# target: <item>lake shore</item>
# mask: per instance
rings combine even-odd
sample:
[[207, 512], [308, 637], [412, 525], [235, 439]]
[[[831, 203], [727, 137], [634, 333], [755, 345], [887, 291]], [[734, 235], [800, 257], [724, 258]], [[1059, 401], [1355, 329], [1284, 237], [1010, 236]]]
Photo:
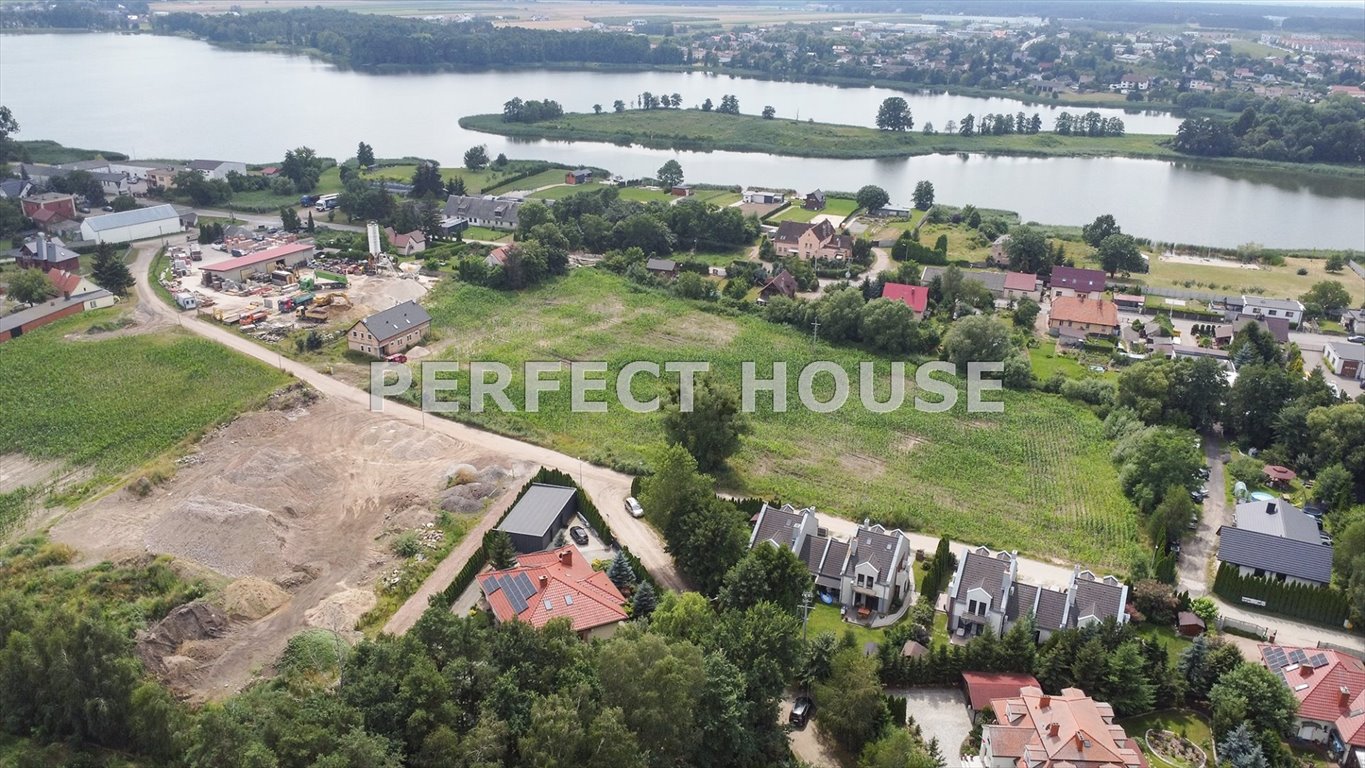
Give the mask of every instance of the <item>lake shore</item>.
[[600, 113], [568, 113], [559, 118], [535, 123], [504, 122], [500, 114], [469, 115], [458, 120], [461, 128], [520, 139], [594, 142], [672, 150], [758, 153], [809, 158], [846, 159], [873, 159], [961, 153], [1030, 157], [1117, 157], [1182, 161], [1229, 168], [1274, 169], [1329, 176], [1365, 179], [1365, 168], [1342, 165], [1281, 163], [1244, 158], [1202, 158], [1178, 153], [1168, 146], [1171, 137], [1151, 134], [1131, 134], [1115, 137], [1064, 136], [1052, 133], [961, 136], [957, 134], [883, 131], [865, 127], [687, 109], [658, 109]]

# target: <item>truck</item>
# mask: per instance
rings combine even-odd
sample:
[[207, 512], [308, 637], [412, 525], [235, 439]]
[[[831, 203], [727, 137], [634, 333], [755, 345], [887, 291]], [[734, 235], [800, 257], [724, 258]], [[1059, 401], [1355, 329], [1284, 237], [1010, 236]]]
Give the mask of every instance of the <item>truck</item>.
[[337, 207], [339, 198], [339, 193], [333, 193], [331, 194], [323, 195], [317, 198], [315, 206], [315, 210], [319, 212], [325, 212], [333, 209]]
[[309, 194], [305, 194], [300, 197], [299, 205], [303, 207], [311, 207], [317, 202], [318, 196]]

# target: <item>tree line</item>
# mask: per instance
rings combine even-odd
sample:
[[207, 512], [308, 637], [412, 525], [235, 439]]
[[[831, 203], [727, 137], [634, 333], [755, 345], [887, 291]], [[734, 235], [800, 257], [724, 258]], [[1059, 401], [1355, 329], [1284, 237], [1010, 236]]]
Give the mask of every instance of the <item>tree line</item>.
[[259, 13], [210, 15], [175, 13], [153, 18], [153, 27], [158, 34], [192, 35], [211, 42], [243, 46], [276, 45], [314, 50], [336, 63], [364, 70], [429, 69], [455, 68], [480, 69], [492, 66], [522, 66], [558, 63], [651, 64], [655, 58], [647, 36], [601, 31], [564, 32], [512, 26], [494, 26], [491, 22], [477, 21], [436, 24], [417, 19], [375, 14], [360, 14], [320, 8], [302, 8], [285, 11], [264, 11]]
[[1286, 162], [1317, 163], [1365, 163], [1365, 103], [1345, 95], [1337, 95], [1312, 104], [1286, 98], [1263, 99], [1247, 105], [1235, 120], [1204, 116], [1190, 117], [1182, 122], [1171, 144], [1175, 150], [1186, 154], [1217, 157], [1244, 157]]

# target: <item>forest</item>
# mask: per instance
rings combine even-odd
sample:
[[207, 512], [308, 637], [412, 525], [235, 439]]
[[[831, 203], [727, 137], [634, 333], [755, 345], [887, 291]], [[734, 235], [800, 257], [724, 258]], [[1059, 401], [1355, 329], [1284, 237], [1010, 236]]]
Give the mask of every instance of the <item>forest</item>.
[[[1187, 118], [1180, 126], [1171, 146], [1177, 151], [1194, 155], [1216, 157], [1245, 157], [1265, 160], [1310, 163], [1365, 163], [1365, 103], [1344, 95], [1338, 95], [1311, 105], [1294, 99], [1257, 99], [1246, 104], [1237, 118], [1231, 121], [1201, 116]], [[1227, 108], [1246, 99], [1234, 96], [1226, 98], [1212, 96], [1198, 106]]]
[[403, 69], [456, 69], [574, 63], [623, 64], [647, 65], [654, 61], [648, 37], [630, 34], [589, 31], [571, 34], [518, 27], [496, 27], [484, 21], [435, 25], [419, 19], [311, 8], [245, 14], [240, 16], [175, 13], [155, 19], [155, 32], [173, 35], [190, 34], [213, 43], [243, 46], [270, 45], [313, 49], [338, 65], [364, 70]]

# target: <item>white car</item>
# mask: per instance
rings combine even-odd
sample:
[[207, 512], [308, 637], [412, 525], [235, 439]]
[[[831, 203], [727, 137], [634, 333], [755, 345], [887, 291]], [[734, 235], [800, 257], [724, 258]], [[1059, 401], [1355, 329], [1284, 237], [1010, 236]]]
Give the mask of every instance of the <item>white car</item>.
[[643, 517], [644, 512], [640, 504], [636, 498], [632, 497], [625, 498], [625, 509], [632, 517], [639, 518]]

